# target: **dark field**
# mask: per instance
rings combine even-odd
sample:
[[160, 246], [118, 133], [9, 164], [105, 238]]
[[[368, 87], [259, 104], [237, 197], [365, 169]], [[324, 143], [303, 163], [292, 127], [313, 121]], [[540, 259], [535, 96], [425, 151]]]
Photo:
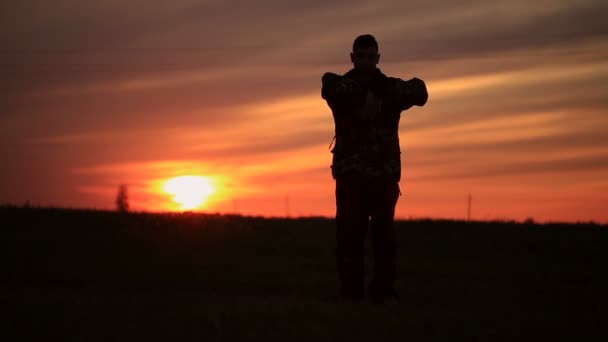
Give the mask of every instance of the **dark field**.
[[[2, 283], [0, 299], [3, 313], [0, 340], [158, 341], [383, 341], [390, 340], [431, 341], [503, 341], [608, 340], [608, 276], [608, 227], [592, 224], [570, 225], [496, 222], [398, 221], [399, 251], [398, 291], [402, 302], [378, 306], [337, 302], [332, 298], [337, 292], [334, 259], [334, 220], [319, 218], [282, 219], [196, 214], [126, 214], [98, 211], [0, 207], [2, 227], [1, 237]], [[371, 276], [371, 263], [365, 271]]]

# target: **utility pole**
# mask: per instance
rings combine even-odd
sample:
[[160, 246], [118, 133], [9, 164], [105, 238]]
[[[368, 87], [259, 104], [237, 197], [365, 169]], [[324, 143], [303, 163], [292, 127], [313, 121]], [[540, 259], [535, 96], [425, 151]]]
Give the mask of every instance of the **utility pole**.
[[469, 191], [468, 200], [467, 217], [467, 221], [470, 221], [471, 217], [471, 207], [472, 197], [470, 192]]
[[290, 217], [290, 201], [289, 196], [286, 196], [285, 199], [286, 213], [286, 217]]

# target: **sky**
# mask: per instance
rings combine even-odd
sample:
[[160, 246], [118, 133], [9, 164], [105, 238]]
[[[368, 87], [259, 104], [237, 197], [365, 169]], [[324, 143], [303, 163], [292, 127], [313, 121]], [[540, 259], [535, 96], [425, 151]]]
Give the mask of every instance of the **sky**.
[[326, 71], [343, 74], [351, 68], [352, 41], [360, 34], [374, 34], [379, 44], [381, 72], [406, 80], [417, 76], [425, 81], [430, 96], [426, 105], [402, 112], [399, 129], [402, 154], [401, 196], [396, 206], [396, 218], [466, 218], [471, 193], [471, 218], [477, 220], [608, 221], [608, 4], [604, 1], [456, 1], [423, 0], [417, 1], [192, 1], [77, 0], [25, 1], [0, 3], [0, 203], [82, 208], [114, 209], [119, 183], [127, 184], [131, 210], [168, 211], [180, 209], [162, 186], [173, 177], [188, 175], [206, 176], [216, 190], [199, 211], [269, 216], [335, 216], [335, 182], [331, 176], [329, 145], [335, 132], [331, 111], [321, 96], [321, 77]]

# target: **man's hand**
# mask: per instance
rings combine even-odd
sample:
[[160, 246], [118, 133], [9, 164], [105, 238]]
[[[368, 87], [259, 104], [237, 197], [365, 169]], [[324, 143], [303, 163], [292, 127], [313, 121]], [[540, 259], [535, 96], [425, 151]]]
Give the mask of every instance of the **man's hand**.
[[423, 106], [427, 101], [428, 95], [425, 83], [420, 79], [415, 77], [406, 81], [397, 78], [394, 83], [393, 87], [389, 88], [389, 96], [404, 104], [406, 109], [414, 105], [419, 106]]
[[323, 89], [322, 94], [328, 95], [323, 98], [325, 98], [331, 94], [339, 95], [341, 97], [359, 92], [361, 88], [358, 83], [353, 80], [348, 78], [331, 72], [327, 72], [322, 76]]
[[426, 103], [428, 99], [428, 95], [425, 83], [424, 81], [418, 78], [414, 77], [408, 81], [404, 82], [403, 90], [402, 90], [404, 94], [407, 98], [411, 99], [412, 103], [417, 106], [422, 106]]

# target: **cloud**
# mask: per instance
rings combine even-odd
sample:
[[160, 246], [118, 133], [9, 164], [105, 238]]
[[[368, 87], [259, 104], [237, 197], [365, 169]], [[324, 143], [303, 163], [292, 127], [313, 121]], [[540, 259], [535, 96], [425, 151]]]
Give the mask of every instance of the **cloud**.
[[[608, 52], [606, 18], [608, 5], [600, 1], [490, 1], [386, 1], [372, 4], [364, 1], [316, 1], [288, 3], [283, 1], [203, 1], [185, 0], [163, 3], [113, 0], [89, 3], [61, 0], [52, 3], [31, 1], [0, 4], [0, 74], [0, 157], [8, 162], [1, 173], [6, 199], [24, 196], [10, 184], [26, 183], [27, 196], [46, 196], [36, 188], [48, 183], [50, 196], [68, 201], [67, 185], [76, 183], [97, 194], [101, 185], [110, 194], [115, 180], [162, 177], [177, 172], [212, 172], [234, 176], [234, 185], [241, 181], [261, 186], [306, 189], [306, 183], [321, 184], [331, 156], [326, 149], [334, 133], [331, 113], [320, 96], [320, 77], [325, 71], [344, 72], [350, 68], [349, 54], [354, 37], [365, 32], [377, 36], [382, 54], [380, 67], [388, 75], [405, 78], [417, 76], [426, 80], [430, 95], [427, 106], [403, 112], [400, 127], [407, 181], [503, 177], [518, 174], [540, 175], [545, 172], [602, 172], [606, 165], [594, 159], [605, 158], [608, 94], [605, 89]], [[74, 178], [68, 170], [98, 170]], [[161, 163], [171, 163], [161, 170], [147, 167]], [[77, 197], [84, 203], [93, 203], [93, 197]], [[103, 168], [113, 164], [119, 171]]]
[[[8, 20], [5, 36], [11, 44], [4, 49], [5, 65], [12, 77], [7, 82], [23, 91], [112, 82], [124, 82], [135, 77], [168, 74], [193, 71], [216, 73], [221, 69], [229, 75], [231, 68], [248, 67], [253, 69], [269, 65], [281, 65], [293, 68], [313, 65], [346, 63], [352, 39], [361, 32], [377, 32], [385, 61], [450, 59], [475, 56], [485, 52], [497, 55], [513, 49], [528, 49], [551, 44], [561, 44], [594, 37], [603, 37], [608, 33], [603, 21], [607, 6], [600, 2], [587, 2], [577, 6], [534, 4], [527, 2], [466, 4], [451, 2], [408, 3], [392, 2], [371, 6], [363, 2], [309, 2], [296, 8], [275, 1], [247, 2], [203, 2], [179, 1], [169, 5], [150, 6], [135, 2], [76, 5], [64, 0], [53, 4], [54, 10], [34, 5], [36, 15], [29, 21]], [[11, 11], [13, 17], [32, 15], [16, 8]], [[13, 39], [17, 32], [21, 34], [19, 42]], [[54, 16], [43, 13], [61, 13], [62, 9], [67, 12]], [[358, 29], [353, 28], [352, 23], [358, 23]]]
[[555, 177], [561, 173], [584, 172], [601, 172], [605, 174], [608, 169], [608, 153], [601, 153], [592, 155], [567, 157], [558, 159], [517, 162], [510, 163], [497, 161], [481, 163], [474, 163], [467, 168], [454, 171], [445, 171], [445, 169], [431, 175], [415, 176], [409, 177], [409, 181], [435, 181], [443, 179], [456, 180], [471, 179], [478, 180], [491, 177], [495, 179], [504, 176], [520, 175], [551, 174]]
[[[145, 6], [138, 2], [79, 5], [65, 1], [55, 4], [54, 17], [41, 3], [33, 7], [35, 16], [29, 21], [8, 20], [6, 35], [11, 43], [3, 51], [5, 77], [0, 87], [10, 106], [4, 115], [22, 115], [26, 108], [46, 108], [71, 103], [69, 111], [89, 112], [91, 116], [132, 115], [136, 105], [142, 114], [163, 110], [177, 112], [216, 108], [273, 97], [290, 96], [318, 86], [319, 74], [331, 65], [348, 65], [348, 51], [357, 32], [348, 23], [361, 22], [359, 32], [378, 31], [384, 62], [449, 60], [479, 56], [485, 50], [493, 56], [500, 56], [512, 50], [536, 49], [548, 45], [572, 44], [577, 41], [605, 35], [606, 29], [601, 23], [606, 6], [599, 2], [587, 2], [577, 6], [534, 4], [515, 3], [508, 5], [482, 2], [476, 6], [463, 6], [458, 2], [402, 4], [398, 2], [387, 2], [382, 6], [372, 6], [357, 2], [328, 3], [315, 2], [293, 9], [274, 1], [256, 2], [202, 2], [180, 1], [173, 5]], [[59, 92], [74, 95], [48, 99], [31, 98], [28, 94], [55, 93]], [[11, 12], [15, 18], [26, 9], [18, 9]], [[417, 38], [406, 32], [424, 32]], [[17, 42], [13, 38], [18, 32], [23, 34]], [[92, 92], [89, 96], [81, 94], [82, 90]]]

